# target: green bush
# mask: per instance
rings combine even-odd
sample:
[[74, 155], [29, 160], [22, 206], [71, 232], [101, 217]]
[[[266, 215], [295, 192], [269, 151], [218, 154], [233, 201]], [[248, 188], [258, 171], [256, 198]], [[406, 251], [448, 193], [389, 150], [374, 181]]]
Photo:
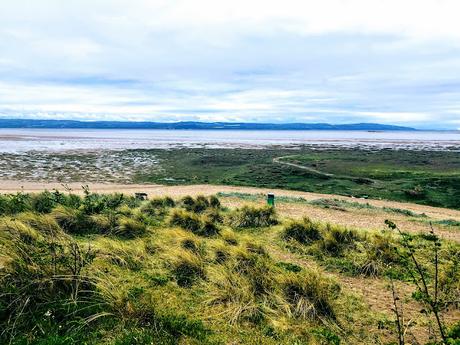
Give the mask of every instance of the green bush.
[[32, 210], [30, 203], [31, 196], [29, 194], [25, 194], [21, 192], [14, 194], [0, 195], [0, 215], [13, 215], [21, 212], [28, 211]]
[[33, 194], [31, 197], [31, 205], [33, 210], [40, 213], [50, 213], [55, 206], [56, 204], [55, 198], [53, 194], [47, 191], [37, 194]]

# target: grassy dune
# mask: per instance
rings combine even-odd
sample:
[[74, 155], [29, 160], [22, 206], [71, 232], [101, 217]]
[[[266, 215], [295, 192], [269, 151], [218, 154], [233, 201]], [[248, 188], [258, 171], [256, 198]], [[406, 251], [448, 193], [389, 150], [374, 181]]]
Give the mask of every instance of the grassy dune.
[[[0, 196], [0, 343], [25, 344], [360, 344], [389, 344], [397, 342], [398, 335], [392, 303], [405, 311], [406, 342], [440, 343], [441, 335], [428, 299], [438, 281], [436, 308], [442, 318], [442, 330], [449, 342], [458, 342], [460, 246], [455, 242], [441, 240], [432, 234], [400, 234], [392, 225], [384, 231], [358, 229], [307, 218], [288, 219], [271, 208], [241, 203], [238, 207], [223, 206], [222, 199], [230, 196], [173, 199], [165, 197], [142, 201], [119, 194], [99, 195], [86, 190], [84, 196], [54, 192]], [[412, 251], [422, 269], [430, 294], [425, 296], [413, 282], [421, 283], [410, 255]], [[437, 269], [433, 262], [433, 249], [437, 247]], [[399, 299], [392, 299], [391, 283]], [[334, 203], [333, 207], [359, 207]]]

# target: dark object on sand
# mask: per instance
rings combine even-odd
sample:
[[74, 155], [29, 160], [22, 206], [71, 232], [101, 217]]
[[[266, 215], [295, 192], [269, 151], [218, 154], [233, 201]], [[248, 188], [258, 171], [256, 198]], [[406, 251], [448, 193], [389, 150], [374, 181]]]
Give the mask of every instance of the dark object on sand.
[[135, 198], [139, 200], [146, 200], [148, 199], [148, 195], [147, 193], [143, 193], [137, 192], [139, 193], [135, 193]]

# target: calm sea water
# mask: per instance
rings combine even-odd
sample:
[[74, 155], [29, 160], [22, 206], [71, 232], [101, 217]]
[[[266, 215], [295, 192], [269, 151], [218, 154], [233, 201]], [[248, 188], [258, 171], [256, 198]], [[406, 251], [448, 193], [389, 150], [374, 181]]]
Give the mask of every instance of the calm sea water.
[[393, 131], [381, 131], [377, 132], [359, 131], [275, 131], [209, 130], [95, 130], [63, 129], [0, 129], [0, 153], [18, 153], [30, 151], [64, 151], [87, 150], [114, 150], [148, 148], [196, 147], [219, 148], [261, 148], [269, 146], [287, 146], [310, 145], [320, 147], [338, 147], [395, 148], [434, 149], [441, 150], [460, 150], [460, 131]]

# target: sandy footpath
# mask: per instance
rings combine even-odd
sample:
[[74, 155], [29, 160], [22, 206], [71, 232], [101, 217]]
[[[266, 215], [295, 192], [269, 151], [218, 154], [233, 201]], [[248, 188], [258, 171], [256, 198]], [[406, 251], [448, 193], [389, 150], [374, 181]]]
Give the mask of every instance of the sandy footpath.
[[[219, 192], [235, 192], [253, 194], [264, 194], [272, 192], [279, 196], [301, 197], [307, 200], [312, 200], [322, 198], [335, 198], [344, 200], [369, 204], [378, 207], [392, 207], [404, 209], [412, 211], [416, 213], [424, 213], [428, 216], [435, 219], [451, 219], [460, 220], [460, 210], [455, 210], [416, 204], [382, 200], [361, 199], [353, 198], [330, 194], [322, 194], [287, 190], [237, 186], [213, 185], [201, 185], [169, 186], [149, 184], [144, 184], [80, 183], [76, 183], [65, 184], [75, 193], [82, 194], [82, 185], [88, 185], [92, 192], [105, 193], [121, 192], [127, 194], [133, 194], [136, 192], [144, 192], [148, 193], [149, 197], [170, 195], [172, 197], [181, 197], [187, 195], [195, 196], [201, 194], [208, 195], [215, 194]], [[59, 183], [0, 180], [0, 193], [12, 193], [23, 190], [25, 192], [36, 192], [57, 189], [61, 191], [65, 191], [64, 185]]]

